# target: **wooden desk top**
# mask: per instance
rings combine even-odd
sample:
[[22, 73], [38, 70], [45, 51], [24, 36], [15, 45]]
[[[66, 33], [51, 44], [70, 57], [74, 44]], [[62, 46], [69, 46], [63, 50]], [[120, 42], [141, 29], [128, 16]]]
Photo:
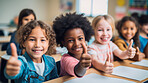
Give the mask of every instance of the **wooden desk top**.
[[10, 42], [10, 40], [11, 36], [0, 36], [0, 43], [5, 43]]
[[[118, 78], [127, 80], [139, 83], [141, 83], [147, 80], [148, 80], [148, 78], [141, 81], [139, 81], [135, 80], [122, 77], [110, 74], [106, 74], [100, 71], [93, 68], [89, 68], [91, 69], [88, 69], [85, 75], [92, 73], [94, 73], [105, 76], [114, 78]], [[148, 70], [148, 67], [138, 66], [139, 65], [129, 64], [136, 61], [127, 60], [123, 60], [125, 61], [119, 61], [121, 62], [117, 61], [113, 62], [114, 66], [114, 67], [121, 66], [121, 65], [124, 66], [132, 67], [142, 69]], [[76, 78], [77, 77], [66, 76], [62, 76], [64, 77], [59, 77], [59, 78], [44, 82], [45, 83], [62, 83], [69, 80]], [[146, 60], [148, 60], [147, 58]]]

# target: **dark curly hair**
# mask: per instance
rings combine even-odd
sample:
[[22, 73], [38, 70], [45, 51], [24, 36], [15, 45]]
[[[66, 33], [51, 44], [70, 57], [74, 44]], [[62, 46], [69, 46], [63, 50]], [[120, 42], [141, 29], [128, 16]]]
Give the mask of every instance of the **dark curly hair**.
[[64, 15], [62, 15], [56, 18], [54, 22], [53, 23], [53, 28], [56, 34], [56, 38], [57, 44], [61, 46], [62, 48], [63, 46], [62, 41], [64, 41], [64, 34], [65, 34], [67, 30], [75, 28], [81, 28], [83, 31], [85, 36], [85, 40], [88, 41], [89, 41], [91, 37], [94, 33], [89, 21], [88, 21], [86, 17], [83, 17], [83, 14], [76, 14], [75, 12], [73, 13], [66, 13], [65, 17]]
[[137, 29], [137, 31], [134, 37], [132, 38], [135, 43], [136, 48], [137, 46], [140, 47], [139, 34], [139, 29], [140, 31], [139, 26], [139, 25], [137, 21], [134, 17], [128, 16], [126, 16], [122, 18], [117, 24], [116, 28], [118, 31], [119, 35], [125, 39], [122, 34], [121, 31], [122, 26], [123, 26], [126, 21], [130, 21], [134, 22], [135, 25]]
[[34, 21], [31, 21], [24, 26], [21, 26], [18, 30], [15, 36], [16, 37], [16, 41], [19, 43], [21, 48], [25, 48], [23, 46], [24, 43], [27, 39], [31, 33], [33, 29], [37, 27], [37, 26], [42, 27], [40, 28], [45, 30], [45, 32], [46, 36], [45, 36], [49, 41], [49, 45], [47, 53], [48, 52], [47, 54], [53, 54], [54, 50], [53, 47], [54, 49], [56, 45], [56, 41], [55, 36], [56, 36], [52, 28], [43, 22], [41, 21], [32, 20]]

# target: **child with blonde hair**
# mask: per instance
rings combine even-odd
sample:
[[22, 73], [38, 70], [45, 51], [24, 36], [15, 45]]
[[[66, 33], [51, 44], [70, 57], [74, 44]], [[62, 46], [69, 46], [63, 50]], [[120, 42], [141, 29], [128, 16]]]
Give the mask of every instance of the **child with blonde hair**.
[[113, 54], [121, 59], [124, 59], [133, 58], [135, 54], [135, 50], [136, 49], [132, 48], [132, 45], [133, 41], [130, 41], [130, 44], [127, 50], [126, 51], [122, 51], [111, 41], [110, 41], [112, 37], [112, 34], [114, 29], [114, 25], [113, 18], [111, 16], [107, 15], [102, 15], [95, 17], [92, 23], [93, 28], [95, 35], [95, 40], [90, 46], [90, 51], [88, 53], [92, 55], [92, 65], [97, 69], [109, 74], [113, 72], [113, 63], [112, 65], [113, 59]]

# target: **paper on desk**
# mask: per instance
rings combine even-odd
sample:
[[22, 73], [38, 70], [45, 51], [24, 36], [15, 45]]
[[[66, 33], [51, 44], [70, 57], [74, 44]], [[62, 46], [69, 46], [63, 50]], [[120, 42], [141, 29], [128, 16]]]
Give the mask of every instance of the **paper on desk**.
[[148, 78], [148, 71], [146, 70], [129, 67], [123, 66], [117, 66], [119, 67], [115, 67], [112, 74], [115, 75], [116, 75], [128, 78], [140, 81], [145, 79]]
[[0, 57], [6, 60], [10, 60], [8, 59], [12, 56], [10, 55], [4, 54], [6, 55], [4, 55]]
[[65, 83], [135, 83], [135, 82], [121, 79], [108, 77], [99, 75], [94, 73], [90, 73], [92, 74], [89, 74], [81, 78], [77, 78], [64, 82]]
[[142, 60], [138, 62], [134, 62], [130, 64], [132, 64], [142, 66], [148, 67], [148, 60]]

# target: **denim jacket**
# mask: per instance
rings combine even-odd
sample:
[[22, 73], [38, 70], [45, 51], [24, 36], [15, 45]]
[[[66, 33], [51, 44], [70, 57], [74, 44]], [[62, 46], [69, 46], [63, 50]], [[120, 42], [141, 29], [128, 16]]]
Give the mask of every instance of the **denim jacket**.
[[10, 79], [14, 79], [16, 83], [39, 83], [53, 79], [58, 77], [57, 69], [55, 61], [52, 57], [45, 55], [42, 56], [44, 60], [45, 64], [45, 69], [43, 75], [44, 76], [41, 76], [37, 73], [34, 65], [32, 60], [26, 52], [25, 53], [25, 54], [21, 56], [20, 56], [17, 58], [21, 61], [22, 65], [21, 63], [21, 69], [19, 73], [20, 74], [18, 74], [14, 76], [10, 76], [6, 74], [6, 69], [4, 73], [6, 78]]

